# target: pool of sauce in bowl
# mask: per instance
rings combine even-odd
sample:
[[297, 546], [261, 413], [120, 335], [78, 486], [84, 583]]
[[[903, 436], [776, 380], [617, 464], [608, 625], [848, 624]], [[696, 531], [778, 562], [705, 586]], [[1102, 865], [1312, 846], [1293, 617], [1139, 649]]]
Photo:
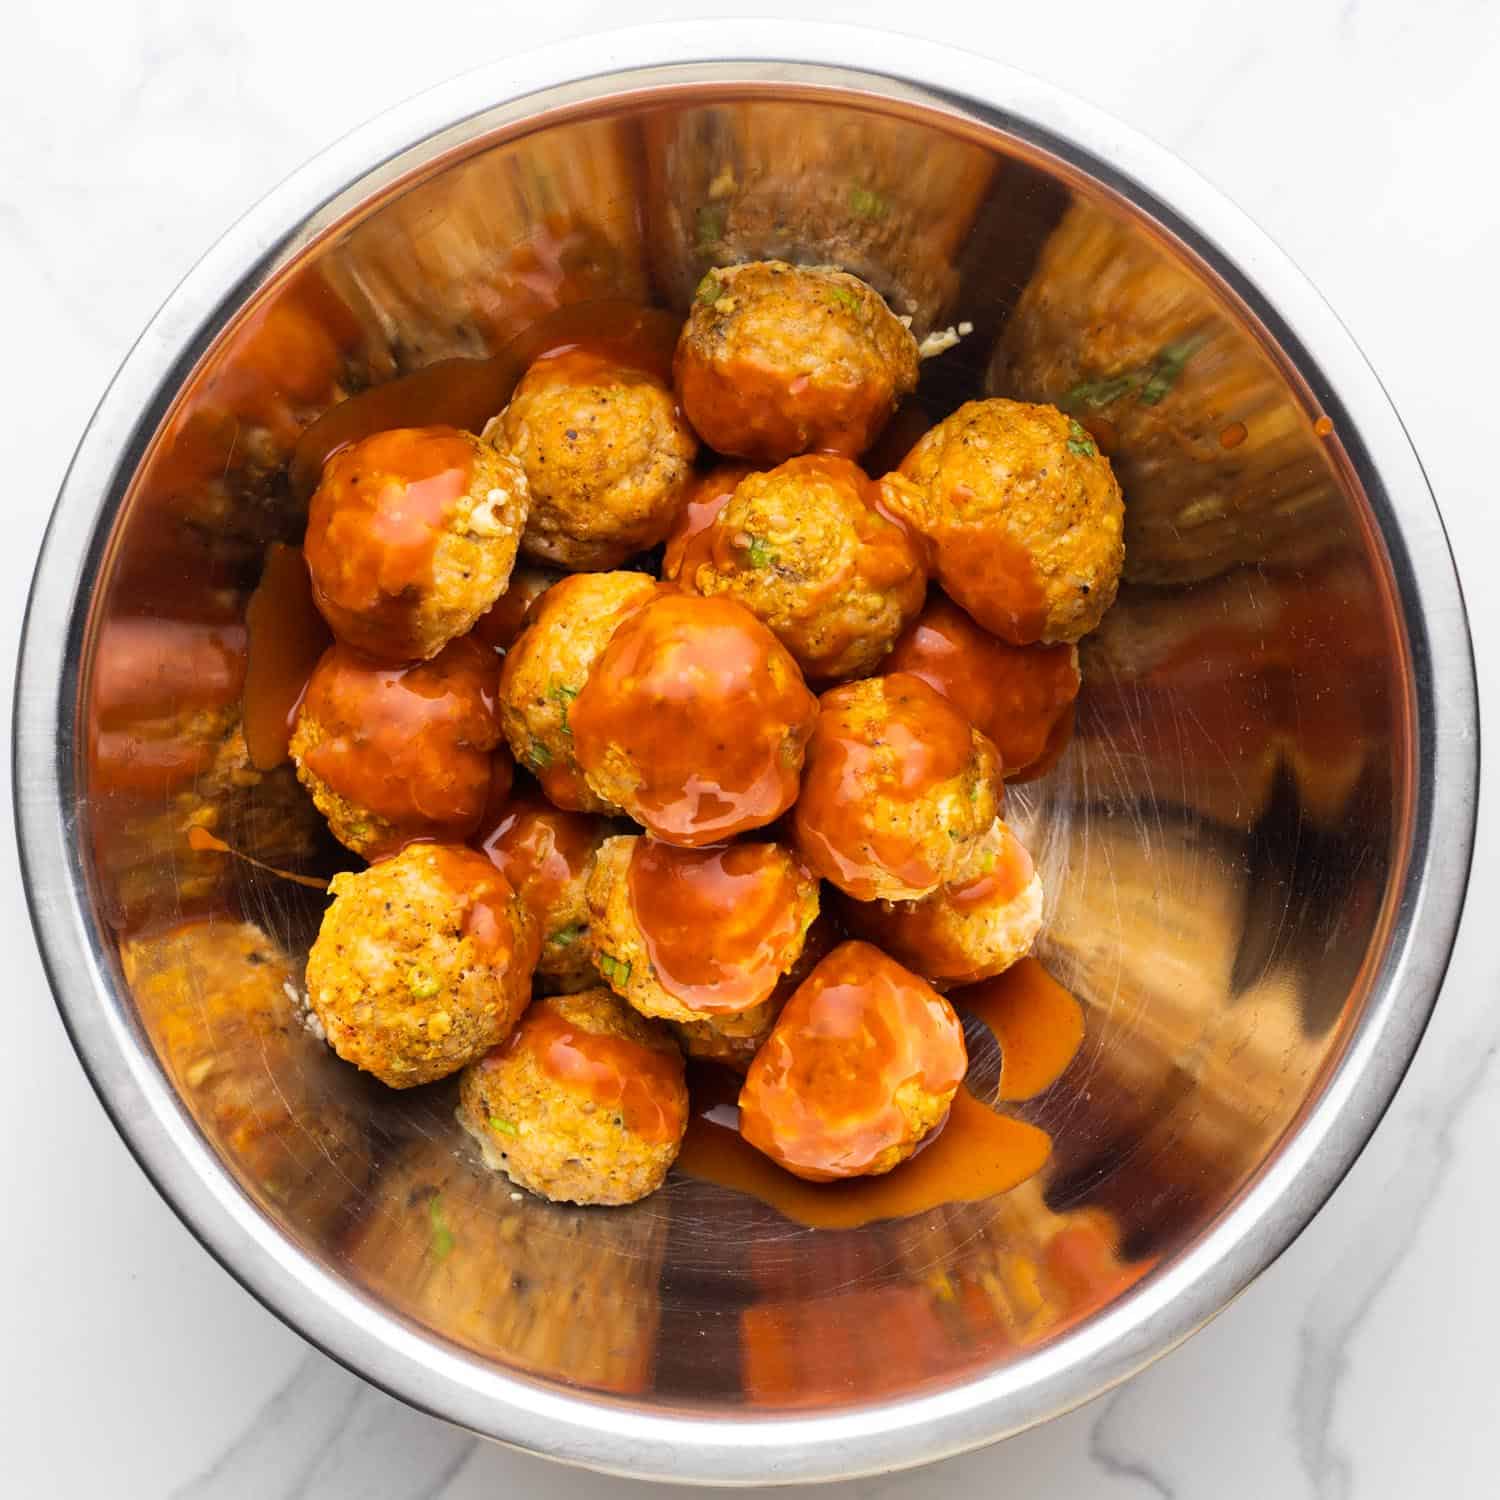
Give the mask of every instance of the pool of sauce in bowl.
[[761, 1003], [773, 993], [785, 967], [783, 960], [799, 931], [795, 870], [789, 855], [773, 844], [748, 843], [684, 850], [645, 837], [634, 845], [627, 878], [632, 909], [658, 983], [689, 1009], [707, 1014], [740, 1012]]
[[[743, 1080], [729, 1069], [695, 1062], [688, 1068], [692, 1105], [686, 1136], [676, 1165], [685, 1175], [749, 1194], [806, 1227], [827, 1229], [854, 1228], [884, 1219], [908, 1217], [948, 1203], [975, 1202], [1009, 1191], [1038, 1172], [1050, 1157], [1051, 1139], [1045, 1130], [991, 1109], [960, 1085], [946, 1122], [910, 1159], [883, 1176], [814, 1184], [788, 1173], [739, 1137], [737, 1097]], [[1001, 1050], [1000, 1102], [1032, 1098], [1059, 1078], [1082, 1043], [1082, 1007], [1033, 959], [1025, 959], [999, 978], [955, 992], [951, 998], [961, 1014], [975, 1015], [994, 1031]]]
[[539, 357], [582, 348], [667, 379], [681, 320], [662, 310], [611, 299], [574, 303], [545, 317], [489, 359], [449, 358], [365, 391], [333, 407], [302, 433], [288, 470], [294, 495], [303, 500], [311, 496], [329, 459], [343, 449], [375, 433], [395, 428], [443, 425], [477, 433], [504, 407], [526, 369]]

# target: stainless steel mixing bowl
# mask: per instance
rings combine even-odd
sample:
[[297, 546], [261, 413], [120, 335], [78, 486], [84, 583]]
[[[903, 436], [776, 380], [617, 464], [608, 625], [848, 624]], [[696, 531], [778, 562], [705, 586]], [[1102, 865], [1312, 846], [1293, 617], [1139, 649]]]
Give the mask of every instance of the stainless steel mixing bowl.
[[[19, 683], [16, 752], [19, 824], [35, 924], [65, 1021], [102, 1099], [144, 1168], [205, 1244], [256, 1296], [339, 1360], [412, 1403], [490, 1436], [605, 1470], [733, 1484], [848, 1475], [916, 1463], [993, 1440], [1089, 1398], [1168, 1349], [1220, 1309], [1300, 1231], [1351, 1163], [1399, 1084], [1435, 999], [1459, 913], [1471, 847], [1478, 756], [1471, 654], [1459, 592], [1433, 501], [1394, 412], [1346, 333], [1288, 262], [1225, 201], [1167, 155], [1047, 86], [958, 52], [858, 31], [721, 24], [602, 37], [484, 69], [402, 107], [333, 147], [242, 220], [184, 282], [143, 336], [100, 405], [64, 485], [36, 574]], [[1013, 1194], [853, 1230], [807, 1230], [751, 1200], [684, 1177], [633, 1211], [574, 1211], [519, 1197], [468, 1160], [444, 1086], [396, 1098], [343, 1069], [296, 1021], [296, 965], [317, 922], [318, 896], [186, 842], [194, 823], [273, 863], [314, 865], [328, 850], [288, 772], [253, 773], [236, 736], [241, 617], [269, 541], [298, 537], [300, 511], [285, 472], [302, 428], [351, 392], [447, 357], [486, 355], [560, 302], [645, 296], [680, 308], [711, 260], [772, 254], [841, 263], [872, 279], [921, 331], [971, 321], [974, 332], [925, 371], [922, 400], [938, 411], [984, 389], [1068, 401], [1114, 453], [1130, 506], [1128, 581], [1106, 626], [1085, 648], [1086, 692], [1072, 746], [1054, 775], [1015, 796], [1051, 892], [1045, 960], [1087, 1008], [1084, 1048], [1060, 1081], [1023, 1111], [1055, 1139], [1045, 1171]]]

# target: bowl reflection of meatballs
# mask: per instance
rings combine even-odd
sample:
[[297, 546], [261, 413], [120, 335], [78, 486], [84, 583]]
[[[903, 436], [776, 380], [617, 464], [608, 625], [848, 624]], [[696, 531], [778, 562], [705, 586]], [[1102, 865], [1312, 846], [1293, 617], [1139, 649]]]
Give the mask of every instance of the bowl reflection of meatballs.
[[797, 457], [770, 471], [745, 477], [710, 525], [683, 546], [677, 580], [682, 587], [706, 596], [725, 594], [744, 604], [774, 632], [809, 678], [835, 681], [869, 674], [875, 668], [922, 605], [926, 583], [922, 561], [906, 531], [875, 508], [875, 487], [853, 462], [825, 455]]
[[914, 676], [896, 674], [845, 685], [824, 694], [807, 753], [807, 767], [793, 819], [797, 848], [812, 870], [858, 900], [911, 900], [977, 874], [1001, 804], [1000, 760], [992, 744], [948, 701]]
[[304, 549], [318, 607], [339, 639], [377, 659], [397, 663], [431, 658], [449, 641], [467, 632], [503, 592], [514, 564], [529, 505], [526, 476], [515, 460], [468, 433], [449, 428], [420, 428], [378, 432], [331, 457], [310, 503]]
[[1006, 825], [997, 820], [975, 863], [976, 874], [956, 884], [944, 885], [926, 897], [912, 901], [840, 902], [839, 914], [850, 931], [884, 949], [889, 955], [935, 985], [944, 987], [975, 982], [1001, 973], [1029, 952], [1042, 925], [1043, 887], [1028, 852]]
[[745, 1138], [794, 1174], [815, 1181], [883, 1173], [900, 1164], [945, 1117], [968, 1065], [962, 1028], [951, 1006], [931, 987], [868, 943], [850, 942], [838, 946], [813, 971], [789, 1001], [749, 1071], [740, 1098], [740, 1129]]
[[569, 993], [597, 984], [589, 939], [589, 913], [585, 891], [595, 855], [612, 830], [607, 819], [553, 808], [542, 799], [517, 798], [503, 803], [491, 827], [481, 828], [474, 841], [509, 882], [536, 924], [541, 947], [534, 975], [538, 989]]
[[666, 1029], [639, 1016], [605, 988], [537, 1001], [507, 1041], [471, 1065], [461, 1079], [461, 1112], [466, 1126], [481, 1143], [488, 1160], [517, 1184], [555, 1201], [618, 1205], [636, 1201], [659, 1188], [679, 1150], [687, 1121], [688, 1101], [681, 1054]]
[[590, 788], [602, 802], [620, 807], [662, 840], [690, 846], [711, 843], [772, 822], [797, 798], [804, 747], [818, 707], [790, 654], [756, 618], [734, 601], [665, 594], [647, 603], [618, 627], [571, 707], [571, 741]]
[[[764, 260], [709, 271], [679, 332], [669, 314], [617, 304], [535, 328], [482, 409], [499, 410], [481, 438], [455, 427], [396, 427], [333, 451], [311, 500], [304, 554], [313, 597], [336, 639], [302, 654], [255, 721], [292, 726], [295, 774], [337, 839], [372, 865], [336, 876], [306, 971], [310, 1006], [337, 1057], [400, 1090], [460, 1074], [461, 1117], [492, 1167], [542, 1197], [583, 1205], [632, 1203], [659, 1188], [687, 1141], [681, 1169], [696, 1175], [725, 1138], [756, 1173], [818, 1181], [891, 1172], [943, 1124], [967, 1065], [961, 1027], [940, 990], [998, 976], [1031, 950], [1043, 925], [1043, 886], [1029, 854], [1002, 819], [1005, 776], [1044, 776], [1063, 752], [1081, 685], [1076, 645], [1112, 603], [1122, 562], [1122, 501], [1109, 464], [1076, 421], [1055, 408], [996, 399], [970, 402], [934, 426], [911, 404], [920, 352], [876, 290], [840, 269]], [[878, 1192], [952, 1195], [930, 1164], [967, 1150], [966, 1096], [939, 1151]], [[205, 668], [209, 737], [224, 734], [243, 673]], [[350, 435], [397, 416], [399, 390], [339, 419]], [[743, 1075], [737, 1140], [720, 1114], [738, 1087]], [[685, 1056], [699, 1082], [692, 1132]]]
[[1109, 463], [1083, 426], [1053, 407], [996, 399], [967, 403], [924, 435], [904, 460], [900, 473], [909, 483], [889, 490], [889, 498], [932, 546], [936, 576], [946, 592], [982, 626], [1012, 644], [1075, 641], [1095, 628], [1114, 599], [1123, 562], [1123, 502]]
[[770, 1002], [783, 976], [795, 966], [819, 909], [818, 883], [790, 851], [772, 843], [743, 843], [699, 849], [676, 848], [648, 838], [620, 837], [609, 840], [599, 851], [587, 887], [594, 964], [607, 984], [640, 1013], [681, 1023], [712, 1019], [722, 1035], [753, 1036], [765, 1029]]
[[328, 649], [314, 671], [297, 714], [291, 746], [299, 777], [340, 842], [368, 859], [393, 852], [415, 837], [457, 841], [467, 838], [477, 826], [489, 792], [494, 749], [501, 739], [495, 706], [499, 672], [493, 653], [466, 637], [451, 642], [430, 661], [406, 668], [380, 666], [339, 643]]
[[549, 799], [561, 808], [578, 811], [610, 812], [615, 804], [589, 787], [575, 758], [573, 708], [584, 685], [619, 623], [653, 596], [658, 585], [644, 573], [620, 572], [568, 577], [541, 596], [530, 609], [527, 626], [506, 655], [500, 686], [501, 725], [518, 763], [536, 775]]
[[524, 467], [533, 503], [521, 547], [529, 558], [575, 570], [601, 570], [617, 567], [634, 553], [663, 541], [676, 518], [689, 481], [698, 443], [678, 411], [671, 389], [653, 374], [584, 349], [571, 349], [536, 361], [486, 435], [497, 437]]
[[450, 845], [417, 844], [361, 872], [336, 875], [329, 888], [332, 898], [307, 963], [308, 999], [337, 1055], [399, 1089], [429, 1082], [452, 1074], [507, 1035], [527, 1003], [538, 946], [534, 925], [503, 876], [480, 854]]
[[718, 452], [772, 465], [814, 449], [856, 456], [874, 441], [902, 398], [916, 388], [918, 347], [911, 333], [869, 284], [836, 269], [796, 267], [774, 260], [711, 270], [700, 282], [674, 361], [676, 381], [685, 414], [704, 441]]

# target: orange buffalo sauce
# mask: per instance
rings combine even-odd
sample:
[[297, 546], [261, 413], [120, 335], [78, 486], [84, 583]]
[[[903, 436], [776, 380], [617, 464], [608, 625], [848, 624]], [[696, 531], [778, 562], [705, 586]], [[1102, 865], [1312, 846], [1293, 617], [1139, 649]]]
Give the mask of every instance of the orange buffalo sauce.
[[503, 1057], [524, 1050], [532, 1055], [541, 1069], [558, 1082], [586, 1096], [601, 1108], [618, 1112], [626, 1129], [648, 1142], [659, 1144], [677, 1140], [684, 1126], [680, 1064], [675, 1051], [654, 1049], [625, 1037], [595, 1033], [565, 1019], [553, 1002], [538, 1000], [499, 1051]]
[[231, 856], [277, 877], [315, 890], [324, 891], [328, 888], [328, 881], [317, 877], [303, 875], [273, 866], [240, 851], [202, 827], [194, 826], [187, 831], [186, 841], [190, 849], [199, 853], [213, 852]]
[[826, 955], [791, 997], [748, 1073], [740, 1098], [740, 1130], [746, 1140], [798, 1176], [822, 1182], [877, 1170], [910, 1153], [915, 1143], [912, 1111], [925, 1110], [957, 1088], [968, 1066], [961, 1025], [949, 1004], [926, 983], [869, 944], [851, 940]]
[[733, 494], [740, 481], [754, 471], [747, 465], [721, 464], [694, 480], [674, 528], [667, 540], [662, 569], [663, 579], [677, 580], [693, 552], [696, 566], [695, 540], [711, 527]]
[[452, 641], [431, 660], [408, 667], [381, 666], [340, 643], [329, 648], [313, 673], [300, 708], [305, 723], [317, 729], [301, 752], [304, 766], [340, 796], [394, 825], [394, 839], [389, 848], [371, 852], [389, 853], [415, 837], [460, 841], [474, 832], [484, 811], [491, 782], [493, 751], [500, 738], [496, 707], [499, 665], [493, 653], [468, 638]]
[[[518, 942], [513, 914], [514, 892], [506, 879], [482, 854], [462, 846], [447, 844], [423, 845], [427, 861], [452, 894], [455, 904], [463, 907], [460, 934], [471, 939], [485, 961], [500, 966], [515, 957]], [[528, 962], [534, 963], [539, 942], [531, 922], [522, 922], [524, 937], [518, 941], [532, 949]]]
[[1055, 1083], [1076, 1054], [1084, 1036], [1084, 1014], [1076, 998], [1050, 977], [1036, 958], [1025, 958], [1001, 975], [953, 993], [951, 999], [959, 1012], [977, 1017], [994, 1033], [1002, 1054], [998, 1099], [1006, 1102], [1030, 1099]]
[[361, 393], [333, 407], [301, 435], [289, 470], [294, 494], [301, 500], [313, 495], [328, 461], [341, 450], [389, 429], [445, 426], [478, 433], [506, 404], [529, 364], [549, 353], [585, 347], [621, 363], [667, 378], [680, 322], [668, 313], [612, 299], [571, 304], [543, 318], [490, 359], [446, 359]]
[[637, 779], [627, 810], [657, 836], [672, 843], [698, 847], [774, 821], [797, 797], [803, 749], [818, 706], [791, 657], [766, 627], [738, 603], [724, 598], [703, 599], [665, 590], [629, 616], [617, 629], [572, 706], [569, 717], [577, 762], [592, 775], [624, 762]]
[[911, 889], [933, 888], [942, 878], [906, 832], [907, 819], [896, 815], [901, 808], [920, 802], [964, 770], [974, 752], [970, 724], [954, 706], [920, 679], [906, 674], [885, 676], [879, 707], [872, 706], [866, 683], [854, 683], [825, 693], [808, 747], [802, 789], [793, 814], [798, 847], [813, 870], [859, 900], [873, 899], [880, 892], [882, 876], [893, 876]]
[[1082, 684], [1074, 645], [1013, 646], [986, 632], [953, 602], [937, 594], [898, 641], [886, 663], [886, 671], [914, 674], [944, 696], [997, 745], [1007, 777], [1031, 768], [1059, 753], [1071, 722], [1069, 712]]
[[750, 843], [695, 849], [676, 848], [645, 837], [634, 845], [627, 878], [632, 910], [661, 988], [692, 1010], [706, 1014], [734, 1013], [752, 1008], [770, 997], [787, 966], [786, 956], [801, 934], [803, 897], [812, 887], [811, 876], [776, 844]]
[[278, 543], [268, 549], [260, 582], [248, 602], [246, 617], [248, 645], [243, 704], [243, 726], [251, 764], [264, 772], [285, 762], [297, 709], [314, 668], [331, 641], [331, 633], [313, 601], [310, 579], [301, 550]]
[[582, 879], [588, 862], [609, 826], [594, 816], [559, 810], [539, 798], [526, 797], [511, 801], [495, 798], [472, 841], [504, 876], [533, 915], [542, 921], [570, 887]]
[[991, 522], [969, 525], [950, 519], [934, 534], [935, 569], [944, 589], [980, 624], [1011, 644], [1029, 644], [1039, 641], [1046, 624], [1046, 601], [1041, 579], [1030, 553]]

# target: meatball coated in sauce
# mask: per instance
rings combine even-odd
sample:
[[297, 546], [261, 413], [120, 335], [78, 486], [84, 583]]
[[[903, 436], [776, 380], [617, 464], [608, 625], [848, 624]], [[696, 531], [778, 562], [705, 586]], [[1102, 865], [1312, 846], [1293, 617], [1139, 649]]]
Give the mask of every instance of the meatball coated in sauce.
[[641, 1014], [684, 1023], [712, 1017], [726, 1035], [747, 1036], [764, 1031], [768, 1019], [767, 1006], [784, 975], [796, 965], [819, 907], [818, 882], [791, 852], [774, 843], [744, 843], [689, 850], [634, 836], [609, 839], [599, 851], [587, 886], [594, 964], [607, 984]]
[[811, 869], [857, 900], [912, 900], [975, 874], [1001, 805], [1000, 761], [994, 745], [928, 684], [904, 673], [844, 685], [824, 694], [808, 749], [802, 791], [792, 817], [796, 847]]
[[810, 678], [835, 681], [872, 672], [922, 605], [927, 581], [922, 560], [905, 530], [875, 509], [875, 486], [853, 462], [829, 455], [808, 455], [745, 478], [711, 523], [683, 546], [678, 581], [682, 587], [705, 596], [726, 594], [743, 604], [772, 630]]
[[1012, 646], [981, 629], [961, 608], [936, 594], [895, 646], [885, 665], [887, 671], [914, 674], [949, 700], [997, 745], [1007, 779], [1032, 767], [1043, 767], [1069, 729], [1072, 708], [1081, 684], [1076, 645]]
[[659, 1188], [679, 1150], [689, 1114], [681, 1053], [664, 1026], [642, 1019], [603, 987], [535, 1002], [507, 1041], [467, 1069], [460, 1083], [460, 1117], [484, 1147], [487, 1162], [520, 1186], [554, 1201], [614, 1205], [635, 1202]]
[[467, 638], [451, 642], [430, 661], [409, 667], [382, 667], [340, 643], [328, 649], [315, 668], [297, 713], [290, 749], [300, 779], [339, 842], [367, 859], [378, 858], [417, 838], [456, 842], [467, 838], [477, 827], [490, 790], [495, 747], [500, 740], [496, 703], [499, 667], [492, 653]]
[[451, 845], [413, 844], [395, 856], [358, 872], [337, 874], [329, 886], [333, 897], [307, 961], [307, 996], [336, 1054], [397, 1089], [423, 1084], [451, 1074], [505, 1038], [528, 1002], [537, 949], [535, 927], [506, 880], [480, 853]]
[[524, 467], [533, 498], [521, 550], [531, 559], [575, 570], [613, 569], [635, 553], [663, 541], [678, 517], [698, 446], [665, 382], [608, 354], [575, 347], [537, 359], [517, 387], [508, 406], [487, 429], [486, 436], [496, 436]]
[[852, 941], [840, 945], [821, 961], [791, 998], [749, 1070], [740, 1098], [740, 1131], [744, 1139], [796, 1175], [815, 1182], [887, 1172], [907, 1158], [945, 1117], [968, 1066], [961, 1024], [949, 1003], [924, 981], [869, 944]]
[[500, 684], [500, 716], [502, 729], [518, 762], [535, 774], [551, 802], [569, 811], [616, 812], [613, 802], [589, 789], [575, 757], [575, 719], [578, 696], [619, 624], [657, 593], [659, 585], [647, 575], [629, 572], [569, 576], [542, 595], [531, 608], [528, 623], [505, 657]]
[[541, 946], [535, 974], [539, 988], [566, 993], [590, 987], [598, 983], [591, 956], [586, 885], [595, 854], [612, 830], [609, 822], [593, 815], [561, 811], [536, 798], [522, 797], [499, 806], [473, 840], [505, 877], [535, 921]]
[[913, 972], [942, 988], [975, 982], [1002, 973], [1030, 951], [1043, 921], [1043, 888], [1029, 854], [1006, 825], [997, 820], [977, 861], [978, 873], [961, 883], [945, 886], [917, 901], [840, 902], [838, 912], [849, 931], [877, 945]]
[[1095, 628], [1114, 600], [1123, 563], [1123, 500], [1109, 463], [1082, 425], [1053, 407], [992, 399], [967, 403], [923, 436], [900, 466], [906, 485], [890, 487], [886, 497], [930, 543], [935, 573], [945, 592], [982, 626], [1012, 644], [1074, 642]]
[[856, 456], [873, 442], [901, 399], [917, 386], [917, 342], [874, 289], [856, 277], [835, 269], [795, 267], [780, 261], [764, 261], [712, 270], [701, 281], [677, 348], [674, 371], [683, 410], [703, 441], [722, 453], [769, 465], [814, 449]]
[[330, 458], [310, 503], [304, 550], [318, 608], [340, 640], [381, 661], [397, 663], [430, 659], [449, 641], [466, 633], [503, 592], [512, 570], [530, 502], [525, 474], [515, 460], [470, 434], [452, 428], [430, 427], [384, 431], [347, 447]]
[[666, 542], [662, 565], [662, 578], [673, 582], [679, 578], [687, 548], [710, 527], [729, 500], [740, 482], [754, 471], [749, 466], [741, 464], [719, 464], [694, 480], [688, 491], [683, 507]]
[[665, 590], [619, 625], [573, 704], [570, 717], [575, 755], [596, 798], [620, 807], [664, 842], [699, 847], [772, 822], [796, 800], [805, 745], [817, 712], [817, 700], [807, 691], [795, 662], [765, 626], [739, 604], [724, 598], [703, 599]]

